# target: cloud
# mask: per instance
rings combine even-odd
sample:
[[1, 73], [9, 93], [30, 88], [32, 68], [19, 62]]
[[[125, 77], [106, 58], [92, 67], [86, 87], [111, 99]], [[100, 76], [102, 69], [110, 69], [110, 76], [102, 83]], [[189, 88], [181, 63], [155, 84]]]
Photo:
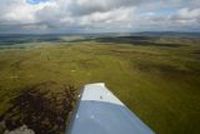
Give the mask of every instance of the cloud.
[[200, 30], [200, 3], [196, 0], [192, 0], [188, 1], [184, 0], [164, 0], [166, 1], [149, 0], [148, 2], [145, 0], [0, 0], [0, 33], [9, 32], [23, 32], [21, 31], [30, 32], [68, 32], [79, 31], [77, 32], [94, 31], [92, 32], [99, 31], [104, 32], [111, 31], [124, 31], [133, 32], [151, 30], [155, 31], [172, 30]]
[[24, 0], [3, 0], [3, 2], [0, 2], [0, 18], [1, 22], [6, 21], [4, 22], [15, 23], [29, 23], [38, 21], [36, 19], [35, 13], [40, 10], [44, 8], [49, 4], [47, 3], [43, 3], [35, 5], [31, 5]]
[[[143, 2], [143, 0], [91, 0], [75, 0], [71, 2], [69, 6], [68, 6], [72, 15], [77, 15], [79, 16], [91, 14], [97, 12], [109, 12], [111, 10], [115, 10], [119, 8], [131, 7], [135, 5], [137, 5]], [[149, 0], [150, 3], [153, 0]]]

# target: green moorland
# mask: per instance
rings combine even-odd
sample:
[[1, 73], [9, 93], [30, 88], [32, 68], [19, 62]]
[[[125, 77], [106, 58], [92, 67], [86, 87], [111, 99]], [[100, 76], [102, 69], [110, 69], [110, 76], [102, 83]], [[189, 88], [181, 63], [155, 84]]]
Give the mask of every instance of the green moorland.
[[[149, 45], [143, 45], [132, 44], [128, 42], [102, 41], [91, 40], [68, 42], [48, 42], [20, 44], [19, 47], [1, 47], [0, 52], [0, 129], [1, 133], [6, 129], [12, 129], [18, 125], [26, 124], [39, 133], [63, 133], [67, 116], [72, 109], [77, 94], [79, 90], [84, 84], [98, 82], [105, 82], [107, 87], [118, 97], [147, 124], [157, 133], [164, 134], [175, 134], [182, 133], [191, 134], [200, 133], [199, 123], [200, 125], [200, 42], [180, 39], [165, 39], [155, 40], [160, 43]], [[56, 124], [49, 124], [53, 122]]]

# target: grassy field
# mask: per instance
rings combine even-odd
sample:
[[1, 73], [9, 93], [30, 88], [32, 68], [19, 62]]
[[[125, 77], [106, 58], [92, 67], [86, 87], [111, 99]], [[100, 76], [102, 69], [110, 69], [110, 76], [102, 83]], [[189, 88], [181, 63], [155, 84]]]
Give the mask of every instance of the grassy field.
[[[1, 131], [14, 128], [19, 124], [27, 123], [30, 128], [39, 129], [35, 132], [42, 133], [41, 128], [48, 133], [63, 133], [65, 126], [63, 126], [68, 114], [72, 109], [78, 91], [83, 84], [98, 82], [105, 82], [107, 87], [118, 97], [147, 124], [157, 133], [164, 134], [175, 134], [179, 133], [194, 134], [200, 133], [199, 123], [200, 125], [200, 42], [191, 40], [181, 39], [161, 38], [154, 40], [154, 43], [142, 43], [137, 41], [133, 42], [129, 38], [117, 39], [108, 39], [103, 38], [96, 40], [87, 40], [67, 42], [60, 42], [26, 43], [18, 47], [12, 47], [0, 49], [0, 121]], [[38, 117], [38, 109], [43, 111], [44, 116]], [[55, 124], [48, 124], [52, 121], [56, 121]], [[34, 126], [33, 123], [38, 123], [38, 126]], [[27, 102], [23, 106], [21, 102]], [[36, 106], [42, 102], [42, 106]], [[44, 115], [50, 111], [50, 115]], [[59, 128], [59, 123], [62, 124]], [[59, 118], [65, 118], [64, 120]]]

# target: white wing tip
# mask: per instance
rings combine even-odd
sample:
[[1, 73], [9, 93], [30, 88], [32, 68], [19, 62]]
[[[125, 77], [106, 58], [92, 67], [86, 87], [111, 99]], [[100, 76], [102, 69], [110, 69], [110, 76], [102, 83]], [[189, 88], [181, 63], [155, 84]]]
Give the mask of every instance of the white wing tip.
[[124, 104], [114, 95], [112, 93], [105, 85], [105, 83], [94, 83], [92, 84], [88, 84], [84, 86], [84, 90], [82, 96], [81, 101], [97, 101], [111, 103], [120, 105], [124, 106]]
[[86, 84], [85, 87], [94, 86], [98, 86], [105, 87], [105, 83], [103, 82], [97, 82], [99, 83]]

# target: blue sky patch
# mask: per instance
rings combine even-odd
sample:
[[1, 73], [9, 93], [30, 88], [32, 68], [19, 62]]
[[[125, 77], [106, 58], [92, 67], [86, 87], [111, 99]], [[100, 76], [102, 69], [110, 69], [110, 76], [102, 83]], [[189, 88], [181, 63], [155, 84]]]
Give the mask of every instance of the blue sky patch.
[[175, 8], [164, 8], [160, 10], [157, 12], [157, 14], [162, 15], [168, 15], [173, 14], [177, 12], [177, 9]]
[[26, 0], [27, 3], [32, 4], [40, 4], [38, 3], [49, 1], [47, 0]]

